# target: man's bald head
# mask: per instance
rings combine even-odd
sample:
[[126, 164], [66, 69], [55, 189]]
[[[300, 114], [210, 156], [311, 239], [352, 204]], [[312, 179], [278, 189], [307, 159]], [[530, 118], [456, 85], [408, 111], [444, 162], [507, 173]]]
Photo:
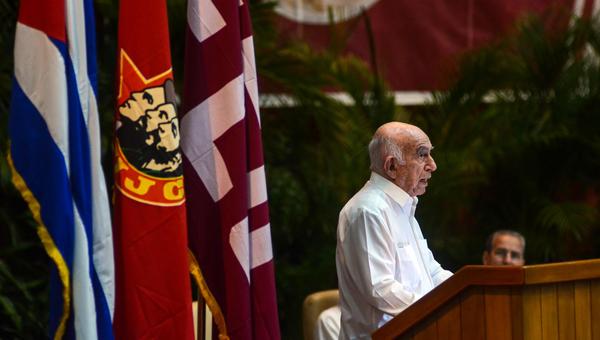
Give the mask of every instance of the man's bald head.
[[393, 156], [398, 158], [398, 160], [404, 162], [403, 157], [404, 147], [412, 141], [417, 139], [418, 136], [427, 136], [421, 129], [413, 125], [401, 122], [389, 122], [380, 126], [376, 131], [369, 145], [369, 153], [371, 164], [371, 170], [383, 176], [383, 165], [387, 156]]
[[369, 145], [369, 152], [371, 163], [371, 170], [393, 182], [413, 197], [425, 192], [427, 181], [431, 176], [431, 172], [435, 171], [436, 165], [430, 155], [432, 147], [428, 137], [421, 129], [413, 125], [400, 122], [390, 122], [378, 127]]
[[376, 131], [374, 135], [376, 136], [381, 135], [385, 136], [402, 138], [403, 137], [412, 137], [414, 138], [418, 135], [426, 135], [419, 127], [407, 123], [399, 122], [389, 122], [380, 126]]

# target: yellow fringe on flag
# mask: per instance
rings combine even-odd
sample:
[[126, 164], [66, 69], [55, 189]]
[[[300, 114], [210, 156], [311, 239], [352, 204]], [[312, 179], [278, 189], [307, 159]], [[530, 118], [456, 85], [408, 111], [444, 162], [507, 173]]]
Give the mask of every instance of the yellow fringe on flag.
[[214, 318], [216, 324], [219, 331], [219, 339], [224, 340], [229, 340], [229, 336], [227, 334], [227, 330], [225, 320], [219, 305], [218, 303], [210, 291], [205, 281], [201, 270], [199, 265], [192, 252], [188, 248], [189, 264], [190, 273], [191, 273], [200, 289], [202, 295]]
[[27, 203], [32, 213], [33, 217], [38, 224], [37, 231], [39, 237], [49, 257], [53, 260], [57, 267], [60, 279], [63, 285], [63, 313], [58, 327], [54, 336], [55, 340], [63, 339], [70, 310], [70, 289], [69, 270], [61, 254], [48, 231], [41, 218], [40, 209], [40, 205], [32, 193], [27, 186], [25, 182], [15, 168], [9, 150], [7, 158], [12, 174], [12, 182], [21, 194], [23, 198]]

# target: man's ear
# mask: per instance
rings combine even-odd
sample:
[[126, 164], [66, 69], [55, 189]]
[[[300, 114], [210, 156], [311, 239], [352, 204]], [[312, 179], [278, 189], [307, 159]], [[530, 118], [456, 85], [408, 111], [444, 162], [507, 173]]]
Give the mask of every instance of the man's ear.
[[387, 156], [384, 162], [383, 168], [386, 175], [393, 179], [397, 178], [396, 177], [397, 163], [394, 161], [394, 157], [390, 156]]
[[489, 253], [486, 251], [484, 251], [482, 255], [482, 262], [484, 265], [488, 265], [490, 263], [489, 258]]

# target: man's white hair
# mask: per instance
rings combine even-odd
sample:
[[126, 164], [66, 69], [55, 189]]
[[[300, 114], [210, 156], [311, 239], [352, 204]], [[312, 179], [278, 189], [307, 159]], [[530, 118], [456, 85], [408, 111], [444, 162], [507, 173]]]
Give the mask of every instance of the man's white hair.
[[382, 174], [384, 173], [384, 168], [383, 170], [385, 160], [389, 155], [397, 159], [400, 164], [404, 164], [403, 154], [401, 149], [394, 139], [384, 135], [378, 135], [376, 134], [370, 142], [368, 147], [370, 160], [371, 164], [370, 166], [371, 170], [377, 173]]

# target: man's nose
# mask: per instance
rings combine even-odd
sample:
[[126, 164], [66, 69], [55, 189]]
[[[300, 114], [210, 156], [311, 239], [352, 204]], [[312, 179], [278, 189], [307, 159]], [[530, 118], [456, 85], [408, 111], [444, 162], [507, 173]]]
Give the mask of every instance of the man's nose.
[[429, 156], [428, 165], [427, 163], [428, 168], [425, 170], [432, 172], [436, 171], [437, 167], [435, 161], [431, 155]]

